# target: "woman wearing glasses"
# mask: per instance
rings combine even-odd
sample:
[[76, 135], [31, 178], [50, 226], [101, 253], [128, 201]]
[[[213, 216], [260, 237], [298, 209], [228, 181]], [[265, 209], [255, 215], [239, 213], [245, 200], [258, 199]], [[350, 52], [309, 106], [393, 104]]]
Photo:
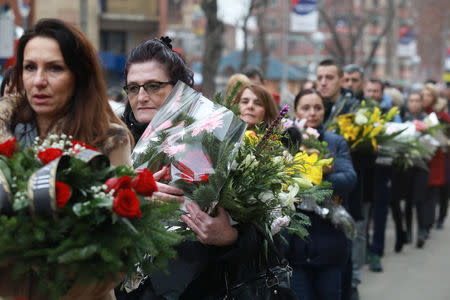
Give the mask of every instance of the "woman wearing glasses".
[[[216, 299], [224, 294], [224, 280], [221, 276], [223, 272], [217, 271], [217, 266], [228, 261], [237, 261], [236, 256], [243, 257], [251, 250], [252, 241], [246, 238], [246, 226], [235, 227], [231, 226], [227, 215], [223, 208], [219, 208], [217, 217], [212, 217], [200, 210], [197, 204], [193, 203], [187, 206], [188, 214], [182, 216], [182, 220], [189, 226], [199, 239], [194, 241], [189, 240], [182, 243], [177, 248], [178, 258], [169, 263], [169, 274], [153, 273], [138, 289], [128, 293], [117, 288], [115, 296], [119, 299], [185, 299]], [[176, 52], [172, 50], [171, 40], [167, 37], [159, 39], [153, 39], [142, 42], [130, 53], [125, 66], [125, 89], [129, 100], [126, 106], [123, 119], [132, 133], [137, 142], [167, 97], [178, 80], [183, 82], [192, 87], [193, 83], [193, 73], [187, 66], [183, 58]], [[162, 198], [183, 200], [182, 196], [183, 192], [174, 187], [159, 182], [157, 195]]]

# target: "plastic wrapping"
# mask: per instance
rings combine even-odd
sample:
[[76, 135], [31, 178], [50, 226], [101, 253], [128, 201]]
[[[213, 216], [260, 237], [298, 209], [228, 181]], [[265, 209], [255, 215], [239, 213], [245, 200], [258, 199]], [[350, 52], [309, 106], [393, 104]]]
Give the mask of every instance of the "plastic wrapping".
[[247, 125], [231, 111], [224, 107], [209, 100], [182, 82], [178, 82], [173, 89], [150, 123], [135, 147], [132, 154], [133, 166], [137, 169], [146, 167], [152, 171], [156, 171], [165, 166], [169, 166], [170, 172], [167, 182], [183, 190], [187, 198], [195, 201], [205, 210], [213, 207], [220, 191], [227, 178]]

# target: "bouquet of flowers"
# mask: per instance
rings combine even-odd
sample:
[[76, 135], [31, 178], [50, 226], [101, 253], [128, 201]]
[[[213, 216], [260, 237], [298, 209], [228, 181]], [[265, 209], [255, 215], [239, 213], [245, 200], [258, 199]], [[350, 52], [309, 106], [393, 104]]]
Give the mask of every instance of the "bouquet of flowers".
[[[320, 158], [329, 156], [330, 152], [325, 141], [320, 141], [319, 138], [320, 135], [317, 129], [309, 127], [305, 127], [306, 119], [298, 120], [283, 119], [282, 124], [283, 130], [287, 131], [291, 128], [295, 128], [301, 135], [301, 141], [300, 150], [305, 151], [308, 153], [317, 153], [320, 157]], [[295, 148], [296, 152], [299, 150]]]
[[246, 125], [243, 121], [236, 117], [233, 112], [220, 105], [209, 100], [182, 82], [178, 82], [152, 120], [136, 145], [132, 155], [133, 163], [135, 167], [145, 166], [154, 172], [167, 164], [170, 168], [170, 177], [168, 182], [182, 189], [187, 199], [197, 202], [202, 209], [210, 212], [217, 202], [218, 195], [228, 176], [232, 162], [237, 152], [239, 144], [245, 131]]
[[269, 234], [276, 234], [283, 226], [302, 237], [307, 235], [306, 227], [309, 223], [309, 219], [304, 215], [295, 209], [303, 197], [310, 197], [319, 202], [331, 196], [332, 190], [329, 183], [322, 181], [322, 168], [324, 164], [329, 163], [318, 159], [317, 153], [309, 155], [305, 152], [300, 152], [293, 157], [280, 141], [282, 133], [278, 125], [289, 108], [285, 107], [280, 113], [279, 117], [266, 131], [258, 128], [254, 131], [247, 131], [234, 161], [231, 173], [220, 194], [219, 202], [230, 214], [233, 219], [239, 222], [250, 223], [264, 227]]
[[165, 221], [173, 218], [178, 204], [147, 200], [157, 189], [153, 174], [144, 168], [135, 172], [128, 166], [112, 167], [109, 162], [108, 158], [89, 146], [64, 135], [59, 136], [53, 135], [42, 141], [37, 140], [32, 148], [22, 148], [15, 140], [9, 140], [0, 145], [0, 265], [13, 264], [15, 277], [35, 272], [39, 278], [39, 287], [52, 299], [56, 299], [67, 292], [72, 285], [84, 285], [97, 282], [120, 280], [119, 274], [124, 273], [132, 274], [138, 265], [149, 274], [154, 268], [163, 268], [169, 258], [176, 254], [172, 247], [181, 240], [177, 234], [166, 230]]
[[376, 106], [372, 106], [366, 105], [366, 101], [362, 101], [361, 105], [356, 108], [355, 112], [341, 115], [338, 118], [337, 122], [330, 125], [329, 129], [334, 130], [345, 138], [349, 144], [351, 151], [376, 152], [378, 149], [378, 145], [390, 139], [394, 138], [398, 133], [390, 135], [386, 134], [384, 127], [385, 123], [392, 120], [398, 112], [398, 107], [393, 107], [387, 114], [382, 114], [381, 110]]

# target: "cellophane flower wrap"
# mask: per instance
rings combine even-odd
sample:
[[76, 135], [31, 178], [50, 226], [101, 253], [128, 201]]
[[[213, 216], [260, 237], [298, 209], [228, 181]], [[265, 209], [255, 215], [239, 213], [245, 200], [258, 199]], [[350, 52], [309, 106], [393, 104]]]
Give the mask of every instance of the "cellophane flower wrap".
[[231, 167], [246, 128], [246, 124], [225, 107], [206, 98], [182, 82], [178, 82], [173, 89], [150, 123], [135, 147], [132, 154], [133, 165], [137, 168], [145, 167], [155, 172], [165, 166], [169, 166], [171, 175], [167, 179], [168, 183], [180, 188], [184, 191], [185, 198], [196, 202], [204, 211], [210, 211], [217, 203], [219, 193], [228, 177]]
[[166, 229], [167, 222], [173, 218], [179, 204], [147, 200], [157, 189], [153, 174], [145, 169], [135, 171], [129, 166], [111, 166], [107, 157], [99, 153], [89, 146], [64, 135], [53, 135], [42, 141], [36, 140], [34, 146], [27, 148], [21, 147], [14, 138], [0, 145], [0, 266], [11, 265], [15, 268], [11, 281], [20, 280], [20, 276], [36, 272], [40, 288], [49, 299], [58, 299], [68, 291], [71, 286], [86, 285], [97, 282], [120, 281], [125, 274], [134, 274], [137, 265], [148, 273], [157, 268], [163, 268], [169, 258], [175, 255], [173, 248], [182, 238]]

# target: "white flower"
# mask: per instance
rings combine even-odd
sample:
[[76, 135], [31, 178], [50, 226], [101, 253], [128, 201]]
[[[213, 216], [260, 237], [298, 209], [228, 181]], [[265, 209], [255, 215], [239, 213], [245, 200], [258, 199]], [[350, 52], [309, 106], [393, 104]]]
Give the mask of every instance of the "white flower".
[[293, 157], [288, 151], [284, 150], [283, 152], [283, 156], [286, 162], [288, 163], [292, 163], [293, 159]]
[[277, 218], [272, 222], [271, 227], [271, 233], [274, 235], [278, 233], [281, 229], [281, 228], [286, 227], [288, 226], [290, 222], [290, 218], [287, 216], [282, 216]]
[[294, 184], [287, 187], [288, 192], [281, 192], [279, 195], [280, 204], [284, 207], [287, 207], [293, 210], [295, 210], [294, 201], [295, 203], [297, 193], [299, 192], [299, 187], [298, 185], [294, 183]]
[[355, 123], [359, 125], [362, 125], [367, 123], [368, 122], [368, 118], [362, 113], [357, 113], [355, 117]]
[[269, 201], [270, 201], [275, 198], [273, 193], [270, 191], [266, 191], [261, 193], [258, 195], [259, 200], [263, 202], [264, 203], [268, 202]]
[[257, 166], [258, 164], [256, 157], [252, 154], [251, 153], [247, 155], [243, 161], [242, 164], [244, 167], [245, 168], [249, 168], [251, 169]]
[[231, 164], [231, 170], [234, 171], [238, 169], [239, 168], [239, 164], [235, 161], [237, 160], [233, 160], [233, 162]]

